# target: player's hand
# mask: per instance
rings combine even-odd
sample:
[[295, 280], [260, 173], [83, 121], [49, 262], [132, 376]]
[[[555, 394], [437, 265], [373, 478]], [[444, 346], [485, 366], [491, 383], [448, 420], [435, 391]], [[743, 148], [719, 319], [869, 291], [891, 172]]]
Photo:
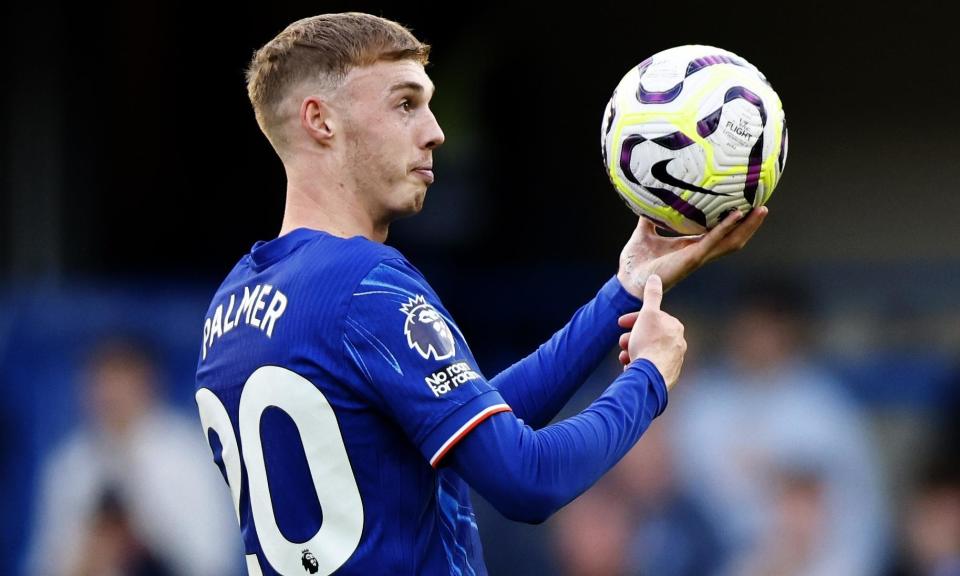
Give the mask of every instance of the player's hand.
[[664, 289], [668, 290], [689, 274], [708, 262], [744, 247], [761, 225], [768, 213], [767, 207], [760, 207], [752, 210], [745, 219], [739, 211], [732, 212], [713, 229], [702, 235], [682, 237], [662, 237], [656, 233], [654, 224], [646, 218], [640, 217], [636, 228], [621, 253], [617, 277], [626, 290], [637, 298], [641, 298], [646, 280], [651, 274], [658, 274], [663, 281]]
[[683, 323], [660, 309], [663, 292], [663, 285], [659, 276], [654, 274], [649, 277], [644, 287], [643, 306], [640, 311], [621, 317], [621, 326], [628, 321], [631, 325], [631, 331], [621, 337], [621, 360], [627, 364], [639, 358], [650, 360], [658, 369], [663, 377], [668, 389], [672, 388], [679, 376], [687, 346], [683, 335], [684, 331]]

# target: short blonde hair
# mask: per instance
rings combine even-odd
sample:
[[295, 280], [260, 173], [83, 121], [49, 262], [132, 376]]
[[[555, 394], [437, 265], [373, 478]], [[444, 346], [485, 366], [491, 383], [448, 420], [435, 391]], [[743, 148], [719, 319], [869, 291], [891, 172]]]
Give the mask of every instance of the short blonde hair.
[[323, 91], [333, 91], [340, 87], [351, 68], [371, 65], [381, 60], [392, 61], [412, 59], [426, 66], [429, 58], [430, 46], [419, 41], [406, 27], [387, 19], [363, 13], [348, 12], [320, 15], [302, 19], [292, 23], [255, 53], [246, 71], [247, 91], [261, 129], [276, 148], [278, 136], [274, 129], [281, 120], [279, 106], [291, 88], [305, 81], [314, 81]]

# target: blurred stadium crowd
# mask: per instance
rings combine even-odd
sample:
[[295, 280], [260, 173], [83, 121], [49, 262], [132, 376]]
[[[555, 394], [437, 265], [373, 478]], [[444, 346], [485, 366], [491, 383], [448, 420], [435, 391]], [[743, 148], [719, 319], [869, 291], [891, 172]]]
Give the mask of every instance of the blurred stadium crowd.
[[[960, 564], [960, 457], [957, 453], [958, 371], [949, 343], [910, 332], [917, 326], [897, 327], [894, 313], [881, 341], [859, 331], [871, 328], [850, 317], [829, 316], [830, 303], [803, 276], [767, 267], [744, 271], [703, 271], [667, 295], [673, 312], [685, 320], [690, 347], [684, 372], [667, 409], [632, 452], [600, 483], [540, 527], [509, 523], [477, 498], [479, 522], [491, 574], [638, 575], [689, 576], [858, 575], [895, 576], [956, 574]], [[3, 409], [0, 413], [0, 487], [12, 497], [2, 509], [0, 546], [29, 575], [166, 574], [209, 576], [238, 573], [240, 541], [227, 491], [204, 446], [192, 400], [192, 371], [196, 356], [196, 318], [205, 305], [203, 290], [197, 288], [78, 285], [68, 292], [53, 288], [7, 292], [0, 300]], [[517, 332], [550, 333], [564, 315], [503, 304], [494, 316], [452, 303], [478, 352], [482, 368], [491, 376], [525, 351], [498, 344], [507, 318]], [[613, 353], [559, 417], [581, 409], [615, 377], [619, 366]], [[479, 294], [498, 281], [534, 285], [536, 275], [486, 272]], [[580, 293], [600, 271], [580, 272], [579, 282], [560, 270], [554, 275]], [[727, 305], [719, 309], [702, 306], [704, 286], [719, 287]], [[905, 341], [884, 341], [902, 329]], [[474, 294], [464, 293], [452, 300], [466, 303]]]

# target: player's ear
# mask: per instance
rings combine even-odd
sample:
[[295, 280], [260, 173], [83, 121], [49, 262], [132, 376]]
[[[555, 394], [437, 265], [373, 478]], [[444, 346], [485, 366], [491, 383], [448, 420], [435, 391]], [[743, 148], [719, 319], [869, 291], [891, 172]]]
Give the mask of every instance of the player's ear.
[[300, 123], [303, 129], [315, 140], [321, 144], [328, 143], [335, 133], [338, 122], [334, 116], [334, 112], [329, 104], [317, 95], [308, 96], [302, 101], [299, 113]]

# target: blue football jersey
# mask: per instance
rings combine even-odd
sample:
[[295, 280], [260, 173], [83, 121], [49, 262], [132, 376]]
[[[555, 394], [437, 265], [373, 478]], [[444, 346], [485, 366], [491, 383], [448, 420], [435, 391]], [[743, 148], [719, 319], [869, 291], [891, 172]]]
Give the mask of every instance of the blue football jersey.
[[485, 574], [478, 534], [466, 484], [453, 471], [436, 467], [447, 451], [484, 418], [510, 408], [480, 372], [462, 334], [423, 276], [395, 249], [358, 237], [346, 239], [301, 227], [277, 239], [257, 242], [231, 271], [214, 296], [204, 321], [196, 393], [201, 420], [215, 460], [231, 491], [247, 555], [246, 560], [250, 575], [339, 574]]

